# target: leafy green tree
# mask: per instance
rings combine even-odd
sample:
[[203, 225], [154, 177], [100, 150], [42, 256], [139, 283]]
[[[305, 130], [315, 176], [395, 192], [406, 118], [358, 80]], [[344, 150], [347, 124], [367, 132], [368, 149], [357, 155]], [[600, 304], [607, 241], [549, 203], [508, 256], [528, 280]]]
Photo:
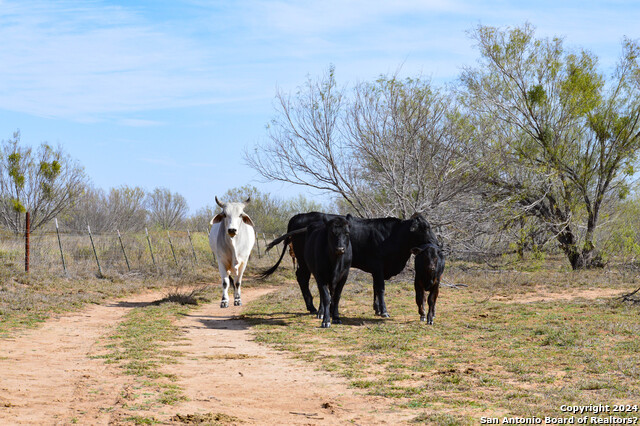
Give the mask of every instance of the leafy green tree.
[[16, 233], [25, 232], [25, 212], [29, 210], [31, 217], [31, 230], [38, 229], [69, 208], [81, 194], [87, 179], [82, 167], [70, 158], [60, 147], [55, 148], [43, 142], [36, 150], [21, 145], [20, 132], [16, 131], [11, 139], [3, 140], [0, 146], [0, 223], [8, 229]]
[[554, 235], [574, 270], [601, 265], [594, 237], [602, 207], [606, 202], [626, 195], [640, 146], [640, 71], [637, 60], [640, 49], [636, 42], [626, 39], [622, 42], [622, 55], [609, 81], [597, 70], [597, 58], [586, 50], [570, 51], [565, 48], [562, 38], [536, 39], [533, 26], [526, 24], [521, 27], [503, 30], [481, 25], [471, 33], [476, 42], [480, 53], [479, 66], [466, 68], [462, 74], [463, 98], [475, 122], [484, 155], [477, 163], [484, 172], [484, 181], [489, 189], [485, 195], [504, 209], [540, 220]]

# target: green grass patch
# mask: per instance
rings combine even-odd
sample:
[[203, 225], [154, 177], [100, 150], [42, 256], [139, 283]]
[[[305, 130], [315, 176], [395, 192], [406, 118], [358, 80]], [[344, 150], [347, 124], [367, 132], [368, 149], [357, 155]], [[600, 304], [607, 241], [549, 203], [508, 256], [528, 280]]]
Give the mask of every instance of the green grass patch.
[[[126, 407], [131, 410], [148, 410], [153, 407], [165, 405], [174, 405], [186, 399], [181, 388], [175, 384], [176, 376], [163, 373], [163, 365], [176, 362], [181, 352], [166, 349], [166, 343], [177, 341], [180, 337], [179, 328], [175, 325], [175, 321], [196, 307], [198, 302], [210, 300], [201, 293], [193, 294], [189, 297], [173, 297], [142, 307], [132, 309], [118, 326], [110, 338], [111, 343], [105, 345], [106, 353], [98, 356], [107, 362], [120, 365], [126, 374], [135, 376], [135, 386], [127, 389], [122, 396]], [[173, 302], [167, 300], [182, 300], [185, 304]]]

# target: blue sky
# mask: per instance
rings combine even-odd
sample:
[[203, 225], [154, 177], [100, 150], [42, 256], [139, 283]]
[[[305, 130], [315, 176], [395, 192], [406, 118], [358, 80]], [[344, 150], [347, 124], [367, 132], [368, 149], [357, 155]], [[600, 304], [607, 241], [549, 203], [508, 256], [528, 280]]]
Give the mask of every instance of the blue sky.
[[425, 76], [437, 84], [454, 81], [463, 65], [472, 65], [478, 56], [466, 32], [478, 25], [518, 26], [528, 21], [537, 28], [537, 37], [562, 36], [567, 46], [584, 47], [599, 56], [602, 71], [611, 70], [619, 56], [622, 37], [640, 39], [640, 2], [626, 1], [433, 1], [326, 0], [322, 1], [163, 1], [60, 1], [0, 0], [0, 139], [7, 139], [20, 128], [23, 143], [35, 145], [45, 141], [60, 146], [83, 165], [96, 187], [139, 186], [149, 190], [162, 186], [185, 196], [193, 213], [231, 188], [248, 184], [284, 197], [301, 193], [315, 198], [307, 189], [276, 183], [262, 183], [257, 173], [243, 164], [242, 151], [266, 137], [265, 125], [273, 115], [273, 101], [276, 90], [292, 91], [309, 76], [319, 76], [333, 63], [340, 85], [349, 85], [401, 70], [401, 76]]

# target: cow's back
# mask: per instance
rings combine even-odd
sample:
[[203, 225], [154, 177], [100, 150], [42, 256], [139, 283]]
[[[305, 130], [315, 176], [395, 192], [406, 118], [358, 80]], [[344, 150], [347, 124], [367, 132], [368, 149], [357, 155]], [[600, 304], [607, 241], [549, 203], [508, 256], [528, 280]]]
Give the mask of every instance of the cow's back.
[[[394, 272], [401, 262], [400, 271], [404, 268], [409, 256], [409, 248], [407, 248], [406, 258], [397, 259], [398, 253], [393, 250], [385, 251], [383, 246], [390, 236], [402, 223], [401, 219], [391, 217], [371, 219], [353, 218], [351, 220], [350, 235], [352, 254], [351, 266], [360, 269], [365, 272], [371, 273], [381, 265], [385, 266], [391, 260]], [[316, 212], [298, 214], [292, 217], [288, 224], [288, 232], [307, 227], [313, 223], [332, 219], [340, 215]], [[299, 262], [305, 262], [305, 249], [306, 233], [293, 235], [291, 240], [295, 254]]]

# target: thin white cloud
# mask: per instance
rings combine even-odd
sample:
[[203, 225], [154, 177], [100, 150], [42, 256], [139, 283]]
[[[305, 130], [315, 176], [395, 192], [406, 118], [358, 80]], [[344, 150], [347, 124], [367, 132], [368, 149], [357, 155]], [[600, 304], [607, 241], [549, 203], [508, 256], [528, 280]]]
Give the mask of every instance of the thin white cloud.
[[567, 43], [592, 48], [609, 62], [619, 54], [619, 40], [625, 35], [637, 39], [634, 9], [630, 3], [601, 5], [595, 1], [584, 7], [582, 2], [472, 2], [468, 0], [348, 0], [294, 0], [219, 2], [195, 0], [155, 5], [115, 6], [106, 0], [80, 1], [11, 0], [0, 2], [0, 109], [89, 123], [107, 121], [135, 127], [161, 125], [157, 120], [140, 120], [130, 117], [137, 112], [204, 105], [242, 103], [242, 108], [272, 97], [277, 84], [290, 88], [302, 82], [307, 74], [318, 75], [331, 63], [336, 64], [339, 77], [352, 81], [372, 78], [381, 73], [392, 72], [402, 64], [405, 75], [418, 71], [443, 80], [453, 80], [462, 65], [474, 63], [473, 43], [464, 32], [479, 24], [516, 26], [528, 21], [539, 27], [540, 34], [567, 36]]
[[55, 3], [29, 2], [5, 2], [0, 13], [0, 56], [5, 66], [0, 67], [0, 107], [42, 116], [63, 117], [88, 121], [103, 113], [157, 109], [201, 104], [226, 95], [234, 77], [222, 80], [213, 63], [207, 61], [208, 53], [202, 46], [187, 38], [163, 30], [120, 8], [105, 6], [100, 3], [90, 3], [85, 7], [78, 7], [72, 2]]
[[126, 118], [118, 120], [118, 123], [124, 126], [133, 127], [152, 127], [164, 125], [161, 121], [149, 120], [130, 118]]

